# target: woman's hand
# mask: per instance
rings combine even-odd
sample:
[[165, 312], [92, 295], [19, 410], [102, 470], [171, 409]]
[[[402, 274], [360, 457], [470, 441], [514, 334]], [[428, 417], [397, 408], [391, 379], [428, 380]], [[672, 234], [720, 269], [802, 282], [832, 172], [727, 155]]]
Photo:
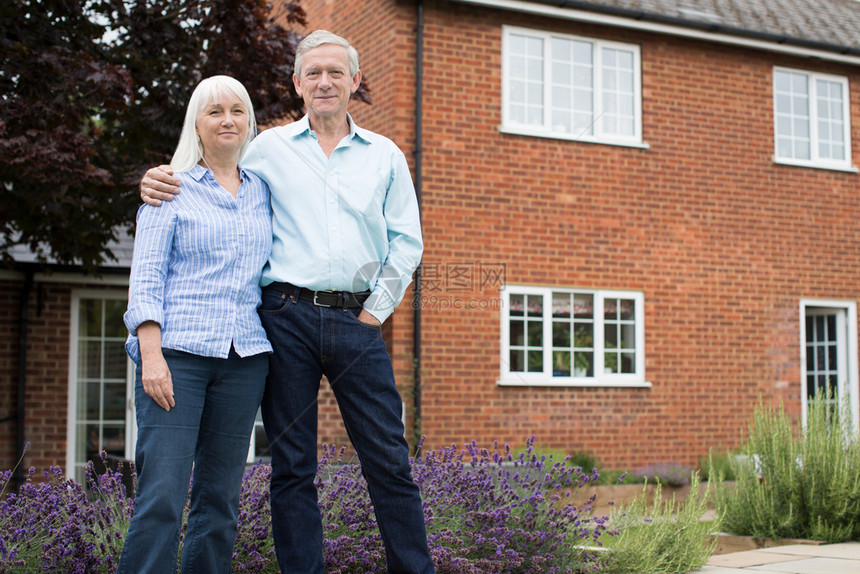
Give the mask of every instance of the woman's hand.
[[160, 406], [168, 411], [175, 406], [171, 373], [161, 351], [161, 329], [159, 324], [148, 320], [139, 326], [137, 332], [141, 354], [141, 374], [144, 391]]
[[172, 380], [169, 368], [161, 353], [159, 351], [157, 354], [146, 358], [142, 358], [142, 382], [144, 390], [156, 403], [167, 411], [175, 405]]

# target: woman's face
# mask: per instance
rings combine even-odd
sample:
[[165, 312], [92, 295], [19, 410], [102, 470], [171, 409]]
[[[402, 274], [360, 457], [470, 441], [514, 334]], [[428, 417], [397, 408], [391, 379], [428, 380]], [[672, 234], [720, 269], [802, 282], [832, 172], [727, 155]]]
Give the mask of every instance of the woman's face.
[[219, 95], [212, 99], [200, 112], [197, 117], [196, 126], [197, 133], [201, 139], [205, 155], [220, 155], [234, 153], [238, 153], [248, 134], [249, 128], [249, 117], [247, 108], [238, 97], [226, 91], [222, 91]]

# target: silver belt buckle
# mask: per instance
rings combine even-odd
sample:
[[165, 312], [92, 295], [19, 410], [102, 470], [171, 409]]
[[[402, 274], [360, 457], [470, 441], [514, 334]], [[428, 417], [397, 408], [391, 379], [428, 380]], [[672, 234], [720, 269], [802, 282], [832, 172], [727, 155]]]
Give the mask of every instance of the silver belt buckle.
[[318, 302], [318, 295], [321, 293], [336, 293], [333, 291], [314, 291], [314, 296], [313, 301], [313, 305], [327, 308], [331, 308], [333, 306], [331, 305], [330, 305]]

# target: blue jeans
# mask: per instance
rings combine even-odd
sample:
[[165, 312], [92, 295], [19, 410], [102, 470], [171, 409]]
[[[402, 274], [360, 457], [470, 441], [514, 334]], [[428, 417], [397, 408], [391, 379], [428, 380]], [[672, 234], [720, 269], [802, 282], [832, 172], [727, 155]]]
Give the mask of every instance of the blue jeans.
[[163, 354], [171, 372], [176, 406], [168, 412], [158, 406], [143, 390], [139, 363], [136, 376], [135, 402], [138, 431], [135, 457], [138, 480], [134, 513], [117, 570], [118, 574], [131, 573], [167, 574], [176, 572], [180, 529], [193, 468], [190, 510], [184, 542], [181, 570], [183, 574], [230, 573], [235, 539], [239, 497], [252, 428], [265, 386], [269, 354], [241, 358], [233, 350], [227, 359], [205, 357], [163, 348]]
[[391, 361], [379, 328], [357, 321], [359, 309], [325, 308], [270, 287], [263, 289], [260, 317], [274, 350], [262, 406], [263, 420], [270, 445], [272, 460], [271, 495], [273, 537], [279, 565], [284, 574], [323, 574], [322, 523], [314, 481], [317, 469], [317, 400], [322, 374], [327, 377], [337, 401], [349, 437], [360, 459], [386, 552], [388, 572], [400, 574], [432, 574], [434, 570], [427, 545], [423, 512], [419, 489], [412, 479], [408, 447], [401, 418], [402, 402], [395, 383]]

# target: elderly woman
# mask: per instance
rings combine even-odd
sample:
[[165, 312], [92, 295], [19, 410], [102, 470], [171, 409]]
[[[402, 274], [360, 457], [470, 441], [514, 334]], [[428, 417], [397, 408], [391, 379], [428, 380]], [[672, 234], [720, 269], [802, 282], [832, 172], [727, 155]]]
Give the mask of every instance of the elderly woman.
[[242, 84], [226, 75], [204, 79], [192, 94], [171, 168], [182, 183], [182, 193], [159, 208], [143, 205], [138, 214], [127, 311], [124, 318], [130, 334], [125, 348], [136, 363], [135, 401], [138, 430], [136, 452], [137, 488], [134, 514], [118, 567], [118, 573], [175, 573], [181, 523], [193, 470], [190, 508], [182, 555], [182, 573], [229, 573], [236, 533], [239, 493], [251, 433], [264, 388], [271, 348], [256, 312], [262, 298], [258, 280], [271, 248], [271, 218], [268, 186], [238, 164], [256, 129], [251, 100]]

